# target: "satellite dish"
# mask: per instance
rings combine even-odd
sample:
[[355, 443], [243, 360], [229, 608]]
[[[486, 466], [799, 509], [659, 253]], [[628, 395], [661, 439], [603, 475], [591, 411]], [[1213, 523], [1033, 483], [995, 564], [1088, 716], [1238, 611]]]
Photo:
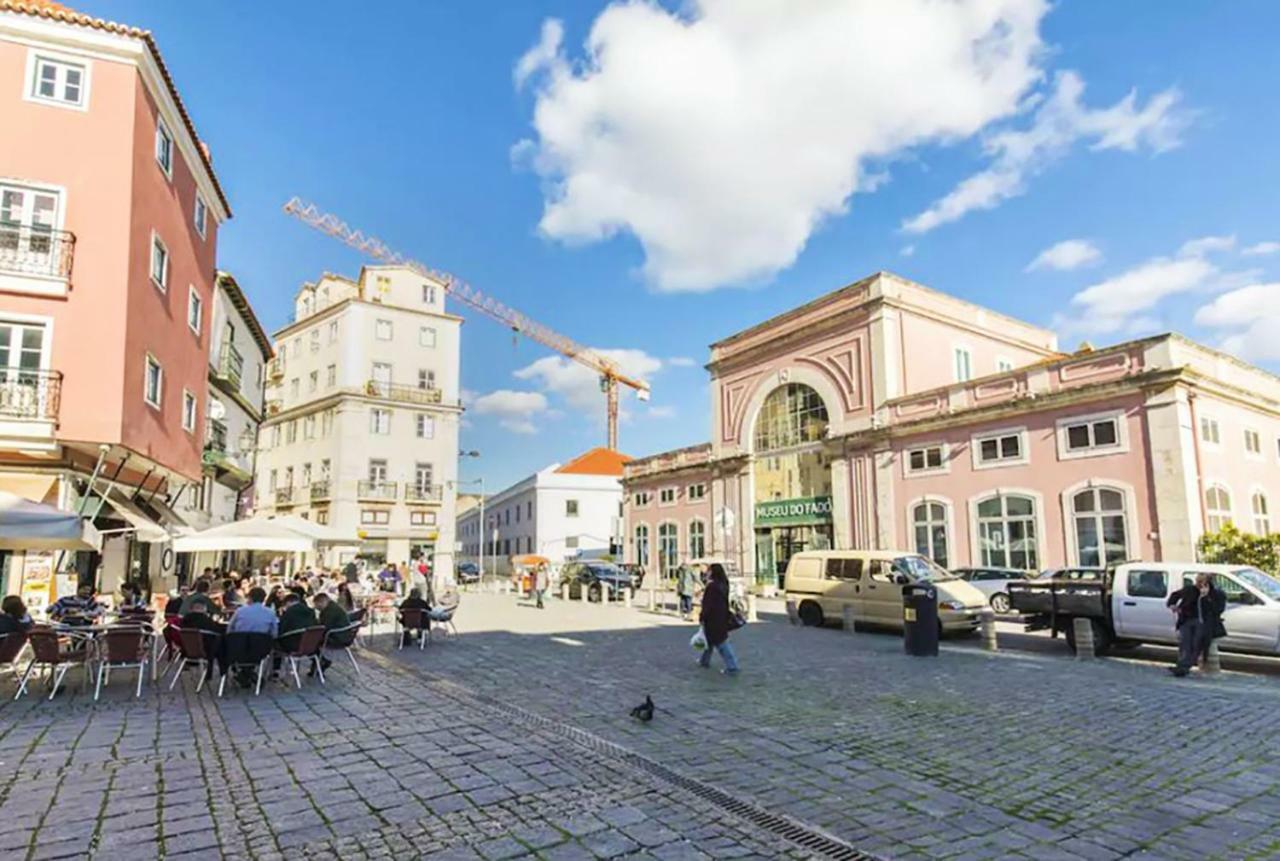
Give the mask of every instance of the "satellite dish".
[[222, 421], [226, 416], [226, 408], [217, 398], [210, 399], [208, 410], [209, 417], [215, 420]]

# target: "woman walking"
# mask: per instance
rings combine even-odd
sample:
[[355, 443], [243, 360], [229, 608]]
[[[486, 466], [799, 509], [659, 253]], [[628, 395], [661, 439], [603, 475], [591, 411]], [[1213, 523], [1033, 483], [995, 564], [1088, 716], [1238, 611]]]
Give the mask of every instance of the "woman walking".
[[729, 582], [723, 567], [720, 563], [714, 563], [709, 567], [707, 584], [703, 592], [700, 618], [707, 644], [698, 663], [704, 668], [709, 668], [713, 649], [718, 651], [725, 665], [722, 672], [728, 675], [736, 675], [739, 671], [736, 656], [728, 639], [732, 616], [729, 603]]

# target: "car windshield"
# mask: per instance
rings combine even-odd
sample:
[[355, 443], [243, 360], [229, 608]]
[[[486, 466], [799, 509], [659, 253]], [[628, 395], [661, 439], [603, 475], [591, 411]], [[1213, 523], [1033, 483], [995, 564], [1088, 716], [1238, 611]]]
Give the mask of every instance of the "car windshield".
[[593, 564], [587, 567], [594, 576], [599, 577], [623, 577], [627, 576], [622, 570], [615, 565], [609, 564]]
[[1280, 601], [1280, 580], [1255, 568], [1250, 567], [1246, 568], [1235, 569], [1230, 573], [1237, 578], [1272, 600]]
[[957, 579], [953, 574], [939, 566], [931, 560], [923, 556], [917, 555], [897, 557], [892, 561], [892, 569], [897, 573], [902, 573], [914, 580], [921, 581], [935, 581]]

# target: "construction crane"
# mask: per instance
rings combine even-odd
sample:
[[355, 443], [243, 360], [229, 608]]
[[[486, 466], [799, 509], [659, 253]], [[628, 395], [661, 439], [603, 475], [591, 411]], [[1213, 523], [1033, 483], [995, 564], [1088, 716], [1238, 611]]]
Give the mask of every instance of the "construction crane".
[[389, 248], [377, 238], [351, 228], [334, 214], [322, 212], [314, 205], [295, 197], [284, 205], [284, 211], [311, 227], [336, 238], [351, 247], [385, 264], [400, 265], [443, 285], [446, 292], [466, 305], [509, 327], [515, 332], [540, 343], [599, 374], [600, 386], [606, 397], [607, 413], [607, 446], [616, 451], [618, 438], [619, 385], [625, 385], [636, 391], [639, 400], [648, 400], [650, 392], [648, 383], [628, 375], [613, 361], [532, 319], [526, 315], [483, 293], [466, 282], [448, 273], [432, 269]]

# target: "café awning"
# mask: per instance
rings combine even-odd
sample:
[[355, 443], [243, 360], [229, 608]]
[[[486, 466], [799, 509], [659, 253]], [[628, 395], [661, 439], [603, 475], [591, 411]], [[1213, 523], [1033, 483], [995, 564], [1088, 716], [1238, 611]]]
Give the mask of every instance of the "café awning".
[[294, 531], [312, 538], [320, 546], [349, 545], [355, 545], [359, 543], [359, 539], [353, 536], [344, 536], [337, 530], [324, 524], [320, 524], [299, 516], [290, 514], [277, 516], [270, 518], [271, 522], [283, 525]]
[[6, 491], [0, 491], [0, 550], [99, 550], [102, 541], [96, 530], [76, 513], [64, 511], [53, 506], [34, 502]]
[[278, 520], [256, 517], [249, 519], [227, 523], [174, 539], [174, 552], [260, 551], [277, 552], [313, 552], [317, 543], [314, 538], [293, 529]]

